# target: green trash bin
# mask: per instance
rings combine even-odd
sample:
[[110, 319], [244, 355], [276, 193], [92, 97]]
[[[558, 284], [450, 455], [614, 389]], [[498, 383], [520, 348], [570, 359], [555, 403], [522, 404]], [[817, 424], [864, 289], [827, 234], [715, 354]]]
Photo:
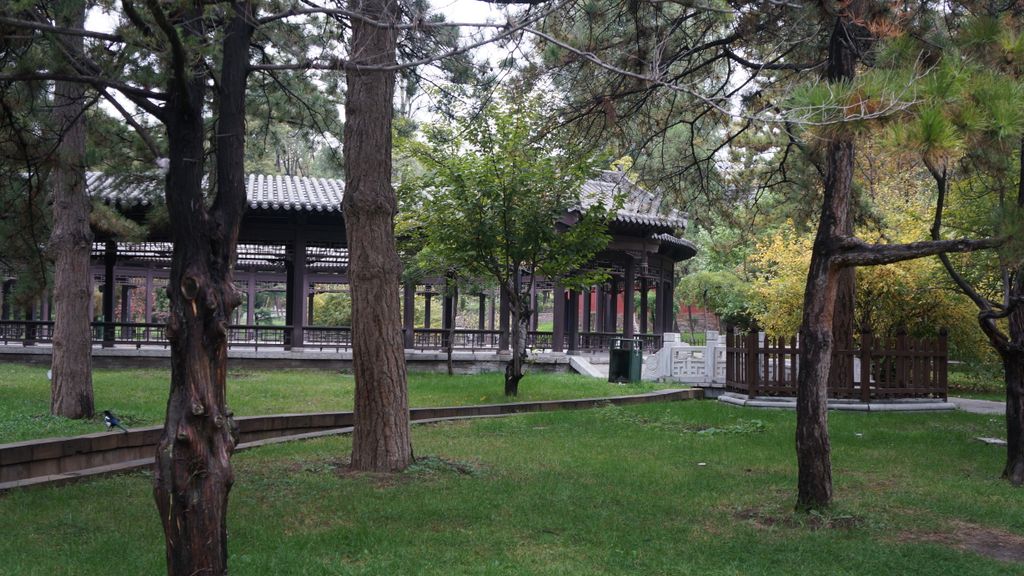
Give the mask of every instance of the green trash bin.
[[609, 362], [609, 382], [634, 383], [641, 381], [642, 357], [642, 340], [635, 338], [613, 338], [611, 344]]

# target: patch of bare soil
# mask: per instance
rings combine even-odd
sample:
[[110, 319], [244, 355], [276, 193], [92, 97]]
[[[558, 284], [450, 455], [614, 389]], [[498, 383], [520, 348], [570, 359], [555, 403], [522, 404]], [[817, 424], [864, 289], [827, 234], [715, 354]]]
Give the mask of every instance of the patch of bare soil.
[[998, 529], [957, 521], [951, 524], [952, 532], [911, 533], [904, 533], [900, 535], [900, 542], [920, 542], [937, 543], [997, 560], [1007, 562], [1024, 563], [1024, 537]]
[[347, 458], [321, 462], [311, 468], [308, 464], [298, 469], [316, 472], [327, 470], [343, 478], [362, 478], [369, 479], [378, 488], [387, 488], [410, 482], [429, 480], [444, 475], [467, 476], [475, 476], [481, 473], [482, 469], [478, 463], [460, 461], [437, 456], [417, 457], [413, 463], [405, 471], [393, 473], [383, 473], [356, 471], [350, 467], [350, 459]]
[[863, 520], [855, 516], [847, 515], [831, 515], [792, 513], [785, 513], [773, 514], [758, 508], [745, 508], [734, 513], [734, 518], [747, 522], [758, 528], [767, 529], [779, 527], [792, 529], [801, 528], [807, 528], [813, 530], [847, 530], [855, 528], [863, 524]]

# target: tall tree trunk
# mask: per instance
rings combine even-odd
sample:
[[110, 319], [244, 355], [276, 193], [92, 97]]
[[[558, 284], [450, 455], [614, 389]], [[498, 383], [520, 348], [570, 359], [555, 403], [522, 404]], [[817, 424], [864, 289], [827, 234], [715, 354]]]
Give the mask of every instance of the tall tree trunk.
[[529, 291], [521, 292], [518, 285], [510, 288], [506, 285], [502, 288], [509, 302], [510, 322], [510, 341], [512, 357], [506, 366], [505, 375], [504, 392], [506, 396], [512, 397], [517, 396], [519, 383], [524, 375], [524, 368], [526, 360], [526, 346], [532, 312], [529, 305], [530, 299]]
[[[51, 178], [53, 189], [53, 225], [49, 249], [55, 261], [53, 298], [55, 316], [52, 353], [51, 414], [69, 418], [88, 418], [94, 415], [94, 404], [91, 368], [91, 334], [88, 310], [90, 302], [90, 260], [93, 236], [90, 226], [91, 205], [85, 185], [85, 132], [84, 111], [85, 87], [82, 83], [60, 81], [55, 83], [54, 108], [54, 124], [59, 142], [56, 152], [56, 162]], [[85, 4], [82, 0], [69, 0], [58, 5], [57, 26], [84, 29]], [[83, 49], [83, 37], [70, 37], [66, 39], [67, 48], [79, 54]]]
[[[1008, 479], [1015, 487], [1024, 484], [1024, 348], [1019, 347], [1003, 353], [1003, 361], [1006, 389], [1007, 458], [1003, 473], [1003, 477]], [[1013, 340], [1019, 344], [1024, 344], [1024, 310], [1018, 310], [1016, 321], [1018, 325], [1018, 338]]]
[[853, 140], [843, 138], [830, 141], [828, 152], [829, 165], [826, 179], [823, 210], [814, 243], [805, 291], [800, 335], [801, 353], [799, 360], [797, 408], [796, 447], [798, 463], [798, 507], [805, 509], [821, 508], [830, 504], [832, 496], [832, 487], [827, 405], [828, 381], [831, 366], [833, 343], [833, 317], [838, 285], [838, 269], [831, 264], [831, 245], [836, 229], [835, 213], [844, 209], [843, 194], [844, 181], [852, 177]]
[[519, 273], [515, 272], [507, 285], [502, 285], [502, 299], [507, 299], [509, 303], [509, 343], [512, 349], [512, 358], [505, 366], [505, 396], [512, 397], [519, 396], [519, 382], [523, 375], [523, 368], [526, 363], [526, 337], [529, 333], [529, 324], [531, 312], [529, 305], [529, 290], [522, 290], [519, 282], [515, 280], [519, 277]]
[[[343, 204], [348, 240], [352, 309], [353, 368], [356, 385], [351, 466], [356, 470], [386, 472], [404, 470], [412, 461], [407, 392], [407, 378], [399, 306], [400, 264], [392, 230], [398, 202], [391, 183], [392, 161], [392, 122], [395, 72], [351, 69], [347, 70], [346, 121], [343, 134], [346, 187]], [[350, 55], [354, 65], [387, 66], [396, 63], [397, 32], [353, 17]], [[349, 7], [376, 22], [397, 22], [399, 15], [397, 0], [352, 0]]]
[[[1014, 486], [1024, 485], [1024, 269], [1019, 268], [1010, 275], [1011, 283], [1007, 288], [1010, 302], [1017, 302], [1017, 306], [1008, 317], [1008, 344], [1001, 352], [1004, 368], [1006, 392], [1007, 461], [1003, 474]], [[1024, 139], [1019, 147], [1019, 158], [1018, 193], [1016, 204], [1018, 210], [1024, 208]]]
[[[202, 190], [204, 143], [203, 109], [206, 77], [201, 69], [190, 69], [185, 78], [171, 78], [165, 120], [167, 127], [170, 165], [166, 181], [166, 197], [174, 246], [168, 288], [170, 315], [167, 332], [171, 347], [171, 387], [163, 433], [158, 444], [154, 480], [154, 495], [165, 533], [168, 575], [227, 574], [227, 503], [234, 476], [229, 462], [236, 443], [237, 428], [226, 404], [227, 335], [231, 314], [241, 299], [232, 282], [238, 232], [245, 203], [243, 164], [244, 150], [245, 85], [253, 17], [249, 2], [232, 3], [233, 17], [224, 36], [216, 135], [216, 198], [210, 210], [205, 208]], [[187, 35], [202, 36], [200, 17], [190, 12], [181, 28]]]
[[[828, 506], [832, 499], [832, 485], [827, 406], [829, 376], [832, 364], [834, 317], [842, 272], [832, 261], [836, 238], [852, 227], [849, 216], [855, 154], [854, 137], [838, 128], [828, 144], [822, 210], [812, 252], [805, 292], [800, 334], [802, 353], [799, 360], [796, 445], [798, 468], [798, 509], [815, 509]], [[863, 11], [863, 0], [855, 0], [846, 5], [846, 11], [838, 16], [830, 40], [827, 79], [830, 83], [853, 80], [859, 56], [858, 37], [863, 37], [865, 31], [857, 24]]]

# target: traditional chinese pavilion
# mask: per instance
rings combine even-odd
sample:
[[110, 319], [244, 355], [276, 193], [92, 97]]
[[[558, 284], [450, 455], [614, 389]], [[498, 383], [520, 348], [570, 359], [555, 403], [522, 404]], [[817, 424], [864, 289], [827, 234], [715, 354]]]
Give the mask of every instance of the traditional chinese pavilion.
[[[347, 248], [342, 200], [345, 188], [342, 180], [293, 176], [249, 175], [247, 182], [248, 210], [241, 225], [235, 281], [245, 297], [234, 318], [230, 340], [232, 347], [277, 345], [287, 348], [347, 348], [350, 344], [349, 327], [328, 325], [315, 314], [317, 296], [347, 293]], [[611, 280], [581, 292], [564, 290], [555, 279], [537, 278], [534, 299], [545, 312], [535, 317], [529, 343], [532, 349], [567, 351], [607, 349], [609, 338], [622, 335], [643, 338], [647, 347], [660, 346], [661, 334], [673, 330], [672, 296], [675, 263], [695, 256], [695, 246], [681, 236], [687, 220], [663, 205], [663, 195], [637, 187], [623, 172], [606, 171], [583, 185], [584, 208], [622, 196], [626, 199], [610, 222], [611, 243], [590, 265], [607, 270]], [[170, 238], [162, 225], [162, 178], [89, 173], [87, 180], [88, 193], [130, 218], [150, 224], [146, 242], [119, 242], [97, 233], [91, 278], [97, 295], [91, 313], [96, 341], [104, 346], [133, 345], [164, 345], [162, 306], [171, 254]], [[454, 324], [453, 348], [507, 349], [508, 312], [494, 289], [456, 296], [443, 289], [443, 277], [404, 286], [403, 313], [406, 349], [443, 348]], [[4, 282], [0, 343], [46, 344], [52, 324], [48, 295], [43, 294], [30, 308], [15, 308], [8, 297], [14, 278]], [[538, 319], [549, 315], [551, 325], [538, 326]], [[431, 320], [440, 304], [440, 326]]]

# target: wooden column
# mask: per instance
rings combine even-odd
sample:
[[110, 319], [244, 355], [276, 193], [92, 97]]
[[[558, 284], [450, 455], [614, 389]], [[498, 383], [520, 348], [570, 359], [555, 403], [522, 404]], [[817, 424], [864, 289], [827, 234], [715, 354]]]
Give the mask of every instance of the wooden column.
[[592, 287], [589, 287], [582, 292], [583, 302], [582, 317], [583, 325], [582, 332], [591, 332], [591, 303], [593, 291]]
[[415, 283], [406, 282], [403, 288], [403, 327], [404, 349], [413, 349], [415, 345], [414, 333], [415, 325]]
[[444, 332], [442, 335], [442, 345], [443, 349], [447, 350], [451, 344], [451, 331], [455, 329], [455, 325], [458, 293], [456, 287], [450, 278], [446, 277], [445, 282], [444, 294], [442, 301], [442, 328]]
[[153, 274], [152, 269], [147, 269], [145, 280], [144, 289], [145, 300], [144, 303], [144, 322], [148, 324], [152, 322], [152, 315], [154, 299], [153, 290]]
[[[151, 268], [147, 268], [145, 279], [144, 290], [144, 323], [148, 324], [152, 323], [152, 315], [154, 298], [153, 295], [153, 272]], [[143, 330], [144, 335], [143, 339], [148, 341], [152, 337], [151, 328], [147, 325]]]
[[285, 339], [287, 346], [294, 349], [303, 347], [304, 339], [304, 327], [306, 323], [306, 309], [308, 293], [308, 284], [306, 280], [306, 247], [305, 238], [301, 233], [302, 227], [300, 222], [296, 229], [300, 231], [293, 242], [291, 264], [287, 269], [286, 298], [286, 323], [291, 327], [290, 338]]
[[131, 299], [131, 291], [134, 286], [126, 284], [121, 286], [120, 311], [120, 319], [122, 323], [132, 322], [130, 309]]
[[647, 281], [647, 278], [643, 277], [640, 280], [640, 333], [644, 334], [648, 333], [648, 318], [649, 314], [648, 307], [648, 293], [649, 289]]
[[560, 352], [564, 351], [565, 330], [566, 322], [565, 316], [566, 308], [566, 296], [564, 288], [559, 284], [553, 285], [553, 321], [552, 352]]
[[[121, 286], [120, 316], [122, 324], [132, 322], [130, 305], [131, 303], [131, 292], [134, 286], [126, 284]], [[134, 339], [134, 328], [122, 326], [122, 338], [127, 337], [128, 340]]]
[[14, 284], [14, 280], [5, 280], [2, 284], [2, 292], [0, 292], [0, 320], [11, 320], [11, 307], [12, 295]]
[[663, 286], [664, 288], [664, 283], [659, 280], [655, 285], [655, 298], [656, 300], [654, 310], [654, 334], [664, 334], [664, 308], [665, 296]]
[[96, 290], [95, 279], [92, 273], [90, 271], [89, 288], [88, 310], [87, 311], [90, 324], [90, 338], [94, 338], [94, 330], [91, 325], [95, 320], [94, 297], [93, 297]]
[[597, 286], [595, 291], [596, 307], [596, 312], [595, 316], [596, 322], [596, 332], [607, 332], [607, 301], [606, 292], [603, 285]]
[[255, 314], [257, 291], [257, 282], [255, 274], [250, 272], [248, 275], [247, 286], [247, 297], [246, 320], [246, 324], [251, 326], [256, 324]]
[[423, 325], [424, 329], [431, 329], [431, 301], [432, 295], [431, 288], [428, 284], [423, 294], [425, 301], [425, 306], [424, 321]]
[[627, 256], [625, 264], [624, 289], [623, 306], [623, 333], [625, 337], [629, 338], [633, 337], [635, 333], [634, 322], [634, 301], [635, 279], [635, 265], [632, 257]]
[[618, 310], [619, 282], [617, 278], [613, 277], [611, 281], [608, 306], [608, 310], [607, 331], [614, 333], [618, 332], [618, 326], [617, 322]]
[[482, 331], [485, 330], [486, 320], [486, 315], [487, 301], [486, 296], [482, 291], [478, 296], [479, 301], [478, 308], [478, 329]]
[[109, 240], [105, 243], [104, 262], [104, 286], [102, 300], [102, 310], [104, 322], [102, 345], [104, 347], [113, 347], [115, 338], [114, 315], [114, 303], [115, 281], [114, 268], [116, 263], [117, 253], [117, 247], [115, 242]]
[[51, 296], [49, 290], [44, 290], [42, 294], [41, 299], [40, 320], [47, 321], [52, 321], [51, 308], [50, 304]]
[[314, 312], [315, 291], [312, 287], [307, 285], [306, 289], [308, 293], [307, 302], [306, 319], [307, 317], [306, 326], [311, 326], [315, 325]]
[[499, 309], [499, 335], [498, 344], [499, 350], [504, 351], [509, 350], [510, 326], [510, 305], [508, 299], [503, 291], [499, 291]]
[[568, 354], [574, 354], [578, 351], [579, 337], [579, 319], [580, 293], [575, 290], [569, 292], [567, 313], [568, 319], [568, 331], [567, 335], [568, 339]]
[[489, 319], [488, 330], [495, 330], [496, 309], [496, 296], [492, 290], [492, 295], [490, 299], [489, 315]]
[[538, 293], [536, 285], [536, 282], [534, 282], [531, 289], [531, 310], [532, 310], [530, 322], [531, 330], [536, 331], [538, 327], [539, 310], [538, 303]]
[[35, 344], [36, 334], [36, 326], [30, 323], [31, 321], [35, 320], [34, 310], [36, 302], [32, 301], [25, 306], [24, 311], [24, 320], [27, 322], [25, 326], [25, 338], [23, 341], [23, 346], [31, 346]]
[[[291, 327], [294, 323], [293, 311], [294, 307], [293, 299], [294, 299], [293, 287], [295, 283], [295, 269], [294, 262], [291, 258], [286, 258], [285, 265], [286, 276], [285, 281], [285, 324]], [[289, 349], [291, 345], [292, 332], [286, 332], [284, 336], [285, 348]]]
[[663, 332], [672, 332], [674, 327], [673, 317], [672, 288], [672, 284], [669, 280], [663, 283], [663, 292], [664, 296], [662, 304], [663, 322]]

